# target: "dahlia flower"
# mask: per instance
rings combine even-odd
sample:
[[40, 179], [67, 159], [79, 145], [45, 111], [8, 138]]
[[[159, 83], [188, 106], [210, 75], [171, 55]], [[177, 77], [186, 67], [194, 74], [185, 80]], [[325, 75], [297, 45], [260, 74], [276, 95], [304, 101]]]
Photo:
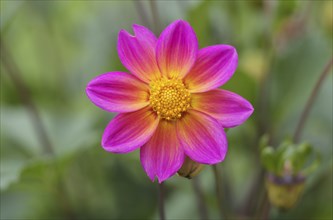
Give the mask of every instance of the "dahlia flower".
[[227, 45], [217, 45], [199, 49], [195, 33], [190, 25], [186, 21], [178, 20], [168, 26], [158, 38], [147, 28], [133, 24], [134, 36], [122, 29], [119, 34], [117, 49], [122, 64], [128, 69], [130, 73], [120, 72], [109, 72], [98, 76], [89, 82], [86, 89], [87, 95], [94, 104], [106, 111], [120, 113], [107, 125], [102, 138], [101, 145], [107, 151], [114, 153], [127, 153], [140, 148], [140, 160], [145, 171], [153, 182], [156, 176], [160, 183], [172, 176], [182, 167], [185, 157], [202, 164], [215, 164], [223, 161], [227, 152], [227, 139], [224, 129], [240, 125], [253, 113], [253, 107], [249, 102], [235, 93], [217, 88], [229, 80], [235, 71], [238, 63], [238, 56], [234, 47]]

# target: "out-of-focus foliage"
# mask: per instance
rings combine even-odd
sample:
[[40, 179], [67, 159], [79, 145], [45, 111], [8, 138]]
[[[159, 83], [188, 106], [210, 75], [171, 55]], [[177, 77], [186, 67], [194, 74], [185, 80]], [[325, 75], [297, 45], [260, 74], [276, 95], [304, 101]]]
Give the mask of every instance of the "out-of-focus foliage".
[[[22, 102], [17, 89], [8, 75], [5, 66], [1, 62], [1, 170], [1, 204], [0, 219], [43, 219], [52, 218], [99, 219], [152, 219], [158, 217], [156, 183], [152, 184], [140, 165], [138, 151], [125, 155], [108, 154], [100, 146], [100, 139], [104, 128], [114, 115], [97, 108], [87, 98], [84, 91], [88, 81], [98, 74], [116, 70], [124, 70], [116, 53], [117, 34], [122, 28], [132, 32], [131, 27], [134, 23], [156, 28], [156, 34], [175, 19], [187, 19], [196, 31], [201, 47], [217, 44], [228, 44], [236, 46], [239, 57], [239, 66], [234, 76], [223, 88], [237, 93], [249, 100], [255, 107], [254, 115], [243, 125], [228, 131], [229, 148], [227, 157], [220, 166], [227, 199], [228, 209], [237, 216], [253, 216], [260, 208], [256, 205], [263, 196], [264, 178], [258, 186], [254, 184], [262, 168], [260, 161], [259, 138], [265, 133], [271, 133], [271, 146], [276, 146], [287, 136], [293, 134], [301, 112], [314, 85], [325, 65], [332, 56], [332, 1], [306, 1], [302, 0], [288, 1], [156, 1], [158, 19], [153, 19], [150, 1], [19, 1], [1, 0], [1, 14], [0, 21], [1, 37], [20, 71], [22, 78], [31, 92], [31, 96], [39, 111], [54, 151], [53, 155], [45, 153], [45, 146], [41, 143], [28, 110]], [[316, 171], [308, 177], [302, 198], [293, 209], [284, 213], [272, 208], [271, 219], [332, 219], [332, 73], [323, 84], [305, 127], [302, 138], [323, 155], [321, 164]], [[166, 212], [169, 219], [199, 219], [191, 180], [175, 176], [166, 182]], [[207, 166], [197, 177], [201, 183], [210, 218], [218, 218], [212, 171]], [[252, 191], [257, 193], [248, 199]]]
[[289, 176], [296, 177], [299, 175], [306, 176], [312, 173], [318, 166], [320, 162], [320, 155], [314, 151], [313, 147], [307, 143], [297, 144], [299, 145], [294, 144], [291, 140], [285, 140], [276, 148], [269, 146], [264, 147], [261, 151], [261, 159], [264, 167], [267, 171], [276, 176], [282, 177], [286, 175]]
[[292, 140], [288, 139], [284, 140], [277, 148], [270, 146], [266, 146], [269, 140], [265, 134], [260, 141], [261, 153], [261, 160], [265, 170], [267, 171], [266, 183], [266, 187], [268, 194], [269, 201], [276, 207], [283, 210], [288, 210], [294, 207], [302, 194], [307, 177], [319, 167], [320, 163], [320, 155], [315, 151], [311, 145], [305, 142], [300, 144], [295, 144]]

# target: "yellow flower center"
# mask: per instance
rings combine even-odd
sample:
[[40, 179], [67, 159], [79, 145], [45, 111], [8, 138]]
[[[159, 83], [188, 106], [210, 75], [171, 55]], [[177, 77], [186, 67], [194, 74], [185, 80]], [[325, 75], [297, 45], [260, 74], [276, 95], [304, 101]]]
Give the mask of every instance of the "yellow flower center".
[[181, 80], [177, 79], [166, 79], [162, 78], [162, 79], [150, 82], [150, 99], [149, 97], [150, 104], [155, 112], [162, 118], [169, 120], [174, 120], [181, 117], [183, 112], [184, 112], [190, 107], [190, 103], [191, 97], [190, 92], [186, 88]]

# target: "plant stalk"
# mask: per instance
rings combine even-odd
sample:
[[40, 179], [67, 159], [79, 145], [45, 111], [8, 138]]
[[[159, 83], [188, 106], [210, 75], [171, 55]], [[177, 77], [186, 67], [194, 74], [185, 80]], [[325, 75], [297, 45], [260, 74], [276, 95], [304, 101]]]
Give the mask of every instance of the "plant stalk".
[[140, 19], [144, 26], [149, 26], [149, 27], [151, 26], [144, 6], [142, 0], [137, 0], [133, 2], [138, 13]]
[[34, 126], [40, 141], [43, 148], [44, 153], [53, 155], [54, 154], [52, 145], [46, 131], [45, 127], [43, 123], [39, 112], [31, 97], [30, 92], [27, 86], [22, 79], [21, 74], [19, 70], [13, 61], [11, 55], [7, 49], [5, 44], [0, 39], [1, 53], [1, 61], [5, 69], [7, 74], [10, 78], [14, 84], [22, 101], [25, 105], [31, 117], [30, 117]]
[[[48, 136], [39, 111], [32, 98], [28, 87], [22, 78], [22, 75], [14, 61], [9, 51], [6, 46], [0, 37], [0, 60], [4, 67], [5, 71], [9, 77], [12, 81], [17, 90], [22, 101], [25, 106], [30, 114], [30, 117], [35, 128], [38, 137], [41, 143], [42, 148], [45, 154], [48, 154], [54, 157], [56, 156], [54, 150], [53, 146]], [[60, 202], [64, 213], [68, 219], [72, 220], [76, 219], [76, 218], [68, 203], [69, 197], [65, 186], [65, 182], [61, 178], [61, 176], [57, 167], [55, 167], [55, 172], [58, 177], [57, 188]]]
[[206, 204], [205, 203], [204, 194], [203, 194], [199, 179], [200, 178], [196, 177], [192, 179], [192, 183], [194, 188], [194, 190], [197, 200], [197, 205], [199, 212], [200, 218], [201, 220], [205, 220], [209, 219], [208, 217], [208, 213]]
[[[307, 101], [302, 113], [298, 124], [295, 131], [294, 136], [293, 138], [295, 143], [299, 142], [300, 136], [305, 126], [305, 123], [309, 115], [309, 113], [313, 105], [318, 93], [320, 89], [323, 84], [324, 80], [329, 73], [332, 67], [333, 62], [333, 58], [331, 58], [328, 63], [325, 67], [323, 71], [320, 75], [318, 80], [315, 85]], [[263, 208], [262, 213], [262, 219], [266, 220], [268, 219], [271, 206], [269, 203], [266, 194], [266, 201]]]
[[163, 182], [159, 184], [158, 183], [158, 188], [159, 204], [159, 210], [160, 220], [164, 220], [166, 219], [165, 216], [164, 201], [164, 184]]
[[330, 72], [333, 62], [333, 58], [331, 58], [329, 62], [328, 62], [320, 76], [313, 89], [307, 101], [303, 111], [300, 117], [300, 119], [295, 131], [294, 136], [293, 138], [295, 143], [299, 142], [302, 132], [305, 126], [306, 121], [309, 115], [311, 109], [317, 96], [320, 89], [324, 81], [324, 80]]
[[160, 30], [159, 31], [160, 26], [160, 22], [158, 10], [157, 5], [157, 1], [155, 0], [150, 0], [150, 4], [153, 20], [153, 29], [156, 35], [157, 34], [158, 34]]
[[218, 206], [220, 217], [220, 219], [228, 219], [228, 217], [227, 213], [224, 208], [224, 205], [222, 191], [222, 183], [221, 178], [218, 167], [215, 163], [215, 165], [212, 165], [213, 173], [214, 173], [215, 185], [216, 194], [217, 198]]

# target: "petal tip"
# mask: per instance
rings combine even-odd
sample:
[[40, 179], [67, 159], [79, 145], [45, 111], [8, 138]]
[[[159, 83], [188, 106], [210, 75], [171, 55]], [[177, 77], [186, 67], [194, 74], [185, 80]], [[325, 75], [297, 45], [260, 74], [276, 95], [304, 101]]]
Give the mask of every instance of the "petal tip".
[[129, 37], [133, 38], [136, 37], [132, 35], [124, 29], [122, 29], [119, 31], [118, 38], [119, 39], [118, 42], [119, 44], [120, 40], [124, 38], [125, 37]]
[[212, 165], [217, 164], [223, 162], [226, 156], [226, 152], [224, 153], [223, 153], [215, 158], [216, 159], [210, 159], [206, 161], [205, 160], [199, 161], [195, 161], [203, 164]]
[[136, 24], [132, 24], [132, 27], [133, 29], [137, 27], [144, 27], [142, 25]]
[[91, 91], [90, 83], [88, 83], [85, 89], [85, 92], [88, 98], [90, 99], [89, 94]]
[[174, 174], [170, 175], [156, 175], [157, 179], [158, 179], [158, 183], [160, 184], [167, 180], [169, 178], [173, 176]]
[[110, 145], [109, 147], [108, 144], [106, 142], [104, 137], [102, 137], [101, 146], [103, 149], [104, 150], [108, 152], [115, 153], [117, 153], [113, 151], [111, 147], [110, 149]]
[[132, 27], [133, 31], [135, 36], [137, 36], [139, 31], [143, 29], [147, 29], [145, 27], [137, 24], [133, 24]]
[[253, 106], [248, 100], [244, 99], [244, 103], [245, 101], [244, 106], [244, 107], [247, 111], [247, 117], [246, 119], [250, 117], [254, 111], [254, 107]]
[[251, 115], [254, 111], [254, 107], [250, 104], [249, 108], [249, 112], [251, 112]]
[[118, 34], [120, 35], [123, 34], [128, 34], [128, 33], [125, 29], [121, 29]]
[[132, 28], [134, 31], [135, 33], [135, 30], [144, 28], [145, 29], [147, 28], [143, 26], [138, 24], [134, 24], [133, 23]]
[[166, 180], [163, 178], [164, 179], [160, 178], [162, 179], [158, 178], [158, 183], [161, 184]]
[[107, 137], [103, 134], [101, 142], [101, 146], [105, 151], [113, 153], [118, 153], [114, 151], [110, 145], [110, 144], [107, 143]]
[[149, 178], [151, 181], [152, 182], [154, 183], [155, 181], [155, 176], [153, 176], [155, 175], [151, 176], [148, 174], [147, 174]]
[[190, 70], [195, 62], [197, 57], [198, 47], [198, 41], [195, 33], [193, 29], [189, 23], [183, 20], [176, 20], [165, 28], [160, 35], [158, 39], [156, 49], [156, 53], [157, 63], [162, 74], [163, 75], [169, 78], [173, 78], [176, 77], [182, 79]]
[[188, 21], [182, 19], [178, 19], [176, 20], [171, 24], [177, 25], [181, 24], [182, 25], [190, 25]]
[[157, 39], [153, 32], [147, 28], [147, 27], [136, 24], [133, 24], [132, 27], [134, 34], [135, 37], [139, 40], [144, 41], [149, 40], [154, 46], [156, 43]]

